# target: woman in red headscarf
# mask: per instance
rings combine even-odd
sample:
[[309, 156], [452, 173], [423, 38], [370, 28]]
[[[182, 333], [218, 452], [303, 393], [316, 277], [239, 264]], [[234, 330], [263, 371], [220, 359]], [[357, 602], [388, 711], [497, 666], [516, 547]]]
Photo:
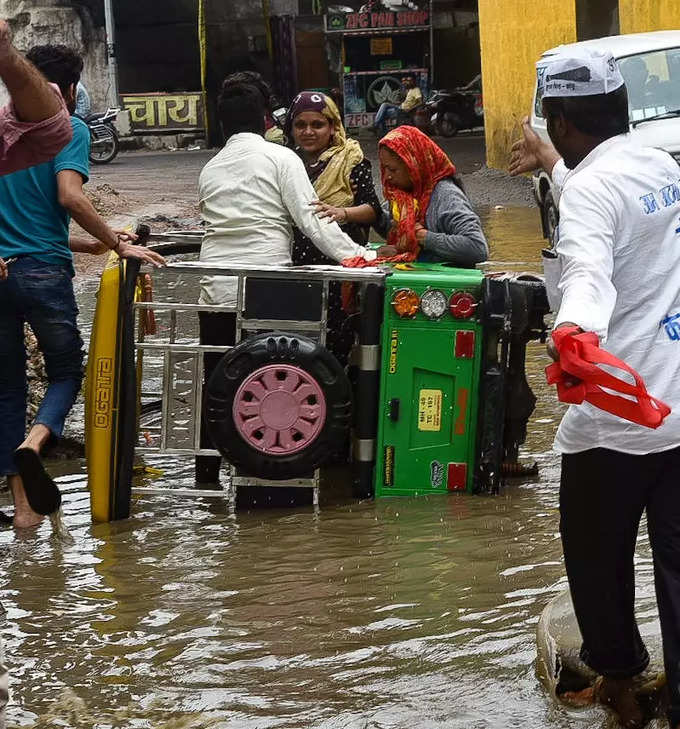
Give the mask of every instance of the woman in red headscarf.
[[440, 147], [415, 127], [401, 126], [388, 133], [380, 142], [379, 149], [383, 190], [387, 202], [384, 220], [375, 226], [387, 239], [387, 244], [379, 250], [379, 257], [400, 256], [400, 260], [447, 261], [459, 267], [470, 268], [488, 258], [488, 248], [479, 218], [472, 209], [461, 182], [456, 176], [456, 168]]

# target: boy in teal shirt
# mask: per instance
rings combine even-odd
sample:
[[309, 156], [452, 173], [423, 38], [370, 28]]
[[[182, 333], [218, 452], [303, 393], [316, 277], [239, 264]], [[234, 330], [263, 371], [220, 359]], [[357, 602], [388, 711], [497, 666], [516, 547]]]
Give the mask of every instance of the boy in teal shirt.
[[[6, 475], [14, 498], [14, 527], [26, 527], [38, 524], [44, 516], [57, 510], [61, 502], [59, 490], [42, 465], [40, 451], [49, 439], [62, 435], [65, 419], [80, 389], [83, 375], [83, 344], [77, 325], [77, 309], [72, 283], [74, 273], [69, 241], [69, 225], [71, 217], [102, 244], [99, 248], [115, 250], [120, 256], [138, 258], [157, 265], [164, 263], [160, 256], [130, 242], [134, 236], [112, 230], [96, 212], [82, 189], [89, 175], [89, 130], [83, 121], [72, 116], [73, 138], [53, 161], [0, 178], [0, 259], [6, 259], [8, 274], [0, 283], [0, 476]], [[26, 55], [50, 82], [58, 84], [71, 115], [75, 111], [76, 89], [83, 66], [81, 57], [65, 46], [36, 46]], [[27, 382], [23, 329], [26, 322], [31, 326], [45, 360], [48, 388], [29, 435], [25, 437]]]

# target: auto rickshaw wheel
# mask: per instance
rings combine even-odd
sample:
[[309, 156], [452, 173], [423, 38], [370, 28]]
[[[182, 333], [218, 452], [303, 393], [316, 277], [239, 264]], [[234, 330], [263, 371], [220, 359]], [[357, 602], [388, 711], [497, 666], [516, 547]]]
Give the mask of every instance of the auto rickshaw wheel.
[[306, 337], [282, 333], [269, 333], [249, 338], [222, 357], [206, 388], [204, 415], [211, 440], [223, 457], [245, 474], [260, 478], [279, 480], [306, 476], [324, 463], [332, 460], [345, 445], [351, 420], [352, 404], [351, 386], [343, 369], [335, 357], [321, 345]]

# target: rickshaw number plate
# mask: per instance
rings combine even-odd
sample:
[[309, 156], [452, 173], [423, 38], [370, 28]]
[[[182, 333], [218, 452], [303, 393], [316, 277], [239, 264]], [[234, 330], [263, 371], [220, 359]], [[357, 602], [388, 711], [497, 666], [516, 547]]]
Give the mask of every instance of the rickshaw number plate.
[[421, 389], [419, 395], [418, 422], [418, 430], [425, 431], [437, 432], [441, 430], [442, 398], [442, 391], [431, 389]]

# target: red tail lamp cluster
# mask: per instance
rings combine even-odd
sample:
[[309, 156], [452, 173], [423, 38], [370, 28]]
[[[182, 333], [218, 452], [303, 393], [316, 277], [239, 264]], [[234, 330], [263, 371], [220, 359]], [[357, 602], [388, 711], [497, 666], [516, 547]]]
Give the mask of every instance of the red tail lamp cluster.
[[454, 292], [449, 301], [449, 308], [450, 312], [454, 318], [461, 319], [468, 319], [472, 317], [476, 310], [477, 306], [477, 302], [472, 294], [465, 292]]
[[468, 319], [472, 317], [477, 309], [478, 303], [472, 293], [461, 291], [454, 292], [447, 300], [446, 293], [438, 289], [429, 289], [420, 296], [413, 289], [403, 288], [395, 291], [391, 301], [394, 310], [401, 318], [414, 318], [419, 310], [429, 319], [440, 319], [446, 312], [447, 308], [452, 316], [457, 319]]

